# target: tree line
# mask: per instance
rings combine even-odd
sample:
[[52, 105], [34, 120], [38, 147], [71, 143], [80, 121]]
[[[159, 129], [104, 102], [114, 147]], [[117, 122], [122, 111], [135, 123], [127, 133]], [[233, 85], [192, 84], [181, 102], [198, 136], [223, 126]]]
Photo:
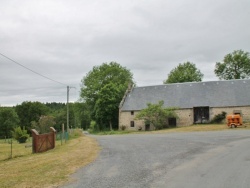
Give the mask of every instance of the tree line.
[[[118, 128], [119, 109], [119, 105], [129, 85], [134, 85], [133, 75], [130, 70], [115, 62], [111, 62], [109, 63], [104, 63], [99, 66], [94, 66], [93, 69], [86, 74], [81, 81], [81, 89], [79, 102], [69, 104], [69, 125], [74, 128], [77, 127], [85, 129], [90, 128], [94, 130], [112, 130]], [[61, 130], [61, 125], [66, 123], [67, 112], [65, 103], [45, 103], [25, 101], [21, 104], [14, 107], [0, 107], [0, 137], [11, 136], [11, 131], [18, 126], [29, 131], [32, 128], [36, 128], [42, 132], [46, 131], [45, 126], [53, 125], [57, 130]], [[223, 80], [250, 78], [250, 61], [249, 52], [245, 52], [242, 50], [237, 50], [226, 55], [222, 62], [216, 62], [214, 72], [217, 77]], [[201, 82], [203, 78], [204, 74], [198, 69], [194, 63], [190, 62], [185, 62], [180, 64], [169, 72], [167, 79], [162, 82], [166, 84], [188, 82]]]
[[[13, 107], [0, 107], [0, 138], [9, 138], [13, 136], [13, 129], [20, 127], [21, 130], [27, 130], [30, 135], [32, 129], [36, 129], [40, 134], [43, 133], [49, 132], [49, 127], [54, 127], [57, 131], [61, 131], [62, 124], [64, 124], [66, 130], [67, 114], [67, 108], [65, 103], [46, 103], [26, 101], [21, 104]], [[89, 112], [86, 108], [85, 103], [75, 102], [77, 103], [69, 103], [69, 120], [70, 128], [87, 128], [90, 123], [90, 119]]]

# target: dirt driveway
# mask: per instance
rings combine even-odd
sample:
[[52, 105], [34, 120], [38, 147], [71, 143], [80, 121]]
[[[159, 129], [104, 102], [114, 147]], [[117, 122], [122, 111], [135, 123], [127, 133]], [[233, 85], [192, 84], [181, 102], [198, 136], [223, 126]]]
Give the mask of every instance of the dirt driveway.
[[98, 141], [102, 148], [100, 155], [95, 162], [86, 167], [79, 170], [72, 177], [74, 181], [63, 187], [92, 188], [117, 188], [125, 187], [144, 188], [159, 187], [176, 188], [180, 187], [191, 188], [199, 187], [206, 188], [228, 188], [233, 187], [250, 188], [250, 130], [244, 130], [234, 130], [207, 132], [172, 133], [162, 134], [142, 134], [124, 135], [102, 136], [94, 136]]

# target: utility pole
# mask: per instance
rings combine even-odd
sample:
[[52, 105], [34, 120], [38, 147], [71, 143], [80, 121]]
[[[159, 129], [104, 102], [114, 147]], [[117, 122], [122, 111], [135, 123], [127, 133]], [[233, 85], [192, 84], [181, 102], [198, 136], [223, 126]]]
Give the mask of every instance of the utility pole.
[[69, 89], [70, 89], [68, 85], [67, 88], [67, 131], [69, 135]]
[[77, 89], [74, 87], [67, 86], [67, 125], [66, 129], [69, 135], [69, 94], [70, 88], [74, 88]]

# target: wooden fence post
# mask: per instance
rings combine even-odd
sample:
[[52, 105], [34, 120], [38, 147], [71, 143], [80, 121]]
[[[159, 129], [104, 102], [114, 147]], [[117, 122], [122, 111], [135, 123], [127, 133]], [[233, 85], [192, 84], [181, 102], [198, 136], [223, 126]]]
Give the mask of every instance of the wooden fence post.
[[35, 153], [37, 152], [37, 137], [39, 134], [35, 129], [31, 129], [32, 135], [32, 152]]

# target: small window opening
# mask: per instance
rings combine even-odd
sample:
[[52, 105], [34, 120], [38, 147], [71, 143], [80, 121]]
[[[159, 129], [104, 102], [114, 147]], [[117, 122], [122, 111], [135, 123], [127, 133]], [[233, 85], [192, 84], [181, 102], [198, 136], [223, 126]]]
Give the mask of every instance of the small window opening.
[[130, 127], [134, 127], [134, 121], [130, 121]]

